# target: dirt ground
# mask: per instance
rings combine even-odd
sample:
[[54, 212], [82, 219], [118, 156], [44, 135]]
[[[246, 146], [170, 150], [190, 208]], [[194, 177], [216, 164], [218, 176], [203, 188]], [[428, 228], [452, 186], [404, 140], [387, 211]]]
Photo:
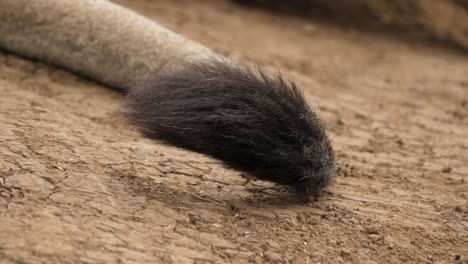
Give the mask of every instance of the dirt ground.
[[291, 0], [287, 1], [281, 0], [232, 0], [241, 4], [270, 10], [278, 13], [319, 19], [323, 22], [327, 21], [334, 24], [339, 24], [345, 27], [359, 28], [361, 30], [378, 32], [384, 28], [387, 35], [390, 31], [397, 31], [399, 35], [404, 34], [406, 38], [413, 36], [420, 38], [428, 38], [464, 51], [468, 52], [468, 0], [383, 0]]
[[240, 7], [225, 1], [118, 0], [123, 4], [181, 33], [239, 61], [259, 64], [269, 69], [279, 68], [297, 81], [320, 112], [330, 131], [337, 154], [339, 169], [336, 180], [318, 201], [302, 204], [284, 188], [260, 181], [247, 182], [240, 174], [207, 157], [162, 145], [143, 138], [121, 118], [121, 94], [57, 68], [29, 61], [0, 51], [0, 263], [349, 263], [468, 263], [468, 57], [444, 48], [340, 28], [291, 17], [281, 17]]

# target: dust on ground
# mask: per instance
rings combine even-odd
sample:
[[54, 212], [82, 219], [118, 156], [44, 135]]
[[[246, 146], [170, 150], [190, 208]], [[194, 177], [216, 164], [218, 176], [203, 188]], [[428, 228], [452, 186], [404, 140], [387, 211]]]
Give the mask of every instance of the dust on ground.
[[7, 263], [309, 263], [468, 263], [468, 73], [468, 58], [449, 50], [367, 34], [293, 18], [279, 17], [240, 7], [226, 1], [143, 1], [118, 0], [123, 4], [223, 54], [246, 63], [255, 62], [269, 69], [279, 68], [297, 81], [320, 112], [331, 133], [339, 164], [338, 177], [319, 201], [301, 204], [282, 187], [259, 181], [247, 182], [240, 174], [205, 156], [165, 146], [143, 138], [121, 118], [122, 95], [109, 89], [53, 67], [28, 61], [3, 52], [0, 56], [0, 263]]

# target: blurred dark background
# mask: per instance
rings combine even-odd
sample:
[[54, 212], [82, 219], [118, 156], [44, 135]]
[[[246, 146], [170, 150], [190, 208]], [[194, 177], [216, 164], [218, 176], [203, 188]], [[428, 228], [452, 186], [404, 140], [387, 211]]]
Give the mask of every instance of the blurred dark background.
[[351, 27], [370, 31], [402, 34], [407, 36], [432, 40], [464, 50], [468, 52], [468, 0], [292, 0], [288, 1], [278, 0], [232, 0], [236, 3], [247, 6], [260, 8], [281, 14], [298, 16], [310, 19], [316, 19], [338, 24], [342, 26]]

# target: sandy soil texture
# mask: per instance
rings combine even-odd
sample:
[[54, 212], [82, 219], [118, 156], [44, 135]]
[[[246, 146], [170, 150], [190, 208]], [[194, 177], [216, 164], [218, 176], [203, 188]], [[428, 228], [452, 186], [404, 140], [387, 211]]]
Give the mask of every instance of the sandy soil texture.
[[320, 200], [302, 205], [284, 188], [260, 181], [247, 182], [240, 173], [224, 167], [219, 162], [200, 155], [168, 147], [143, 138], [121, 118], [121, 94], [54, 67], [25, 60], [0, 51], [0, 263], [401, 263], [468, 263], [468, 57], [445, 49], [342, 29], [293, 18], [281, 17], [243, 8], [224, 1], [118, 0], [123, 4], [236, 60], [248, 63], [255, 62], [269, 69], [280, 68], [300, 84], [311, 103], [319, 109], [332, 135], [339, 163], [338, 177]]

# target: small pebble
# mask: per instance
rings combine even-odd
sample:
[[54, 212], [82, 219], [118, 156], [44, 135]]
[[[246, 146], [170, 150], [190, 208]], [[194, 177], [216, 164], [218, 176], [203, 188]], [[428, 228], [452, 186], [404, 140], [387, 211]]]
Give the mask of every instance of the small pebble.
[[443, 173], [450, 173], [452, 170], [452, 168], [450, 167], [444, 167], [442, 170]]

